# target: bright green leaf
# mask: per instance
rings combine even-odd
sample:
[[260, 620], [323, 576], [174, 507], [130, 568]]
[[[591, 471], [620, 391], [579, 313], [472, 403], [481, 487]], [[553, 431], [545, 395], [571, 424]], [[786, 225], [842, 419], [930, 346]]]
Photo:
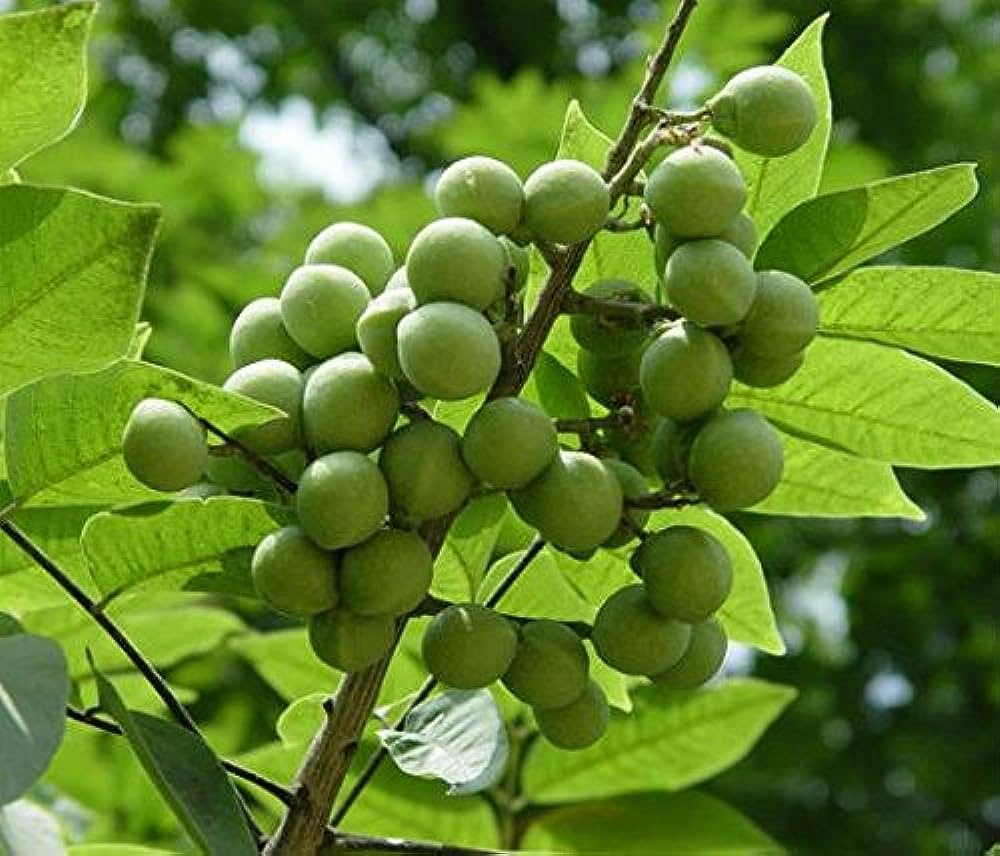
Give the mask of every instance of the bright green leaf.
[[503, 494], [494, 494], [475, 499], [460, 513], [450, 528], [446, 539], [436, 559], [432, 592], [443, 599], [465, 601], [473, 599], [488, 565], [490, 556], [495, 546], [507, 506]]
[[836, 517], [900, 517], [913, 520], [924, 520], [924, 513], [902, 490], [890, 465], [837, 451], [787, 434], [783, 434], [784, 466], [781, 482], [767, 499], [748, 510], [755, 512], [791, 516]]
[[[559, 620], [592, 620], [596, 607], [583, 598], [560, 570], [560, 554], [546, 546], [532, 561], [505, 593], [499, 603], [498, 608], [512, 614]], [[502, 558], [492, 565], [479, 592], [479, 602], [485, 602], [525, 554], [517, 552]]]
[[0, 637], [0, 744], [3, 748], [3, 762], [0, 766], [0, 805], [11, 802], [33, 785], [47, 767], [62, 740], [65, 728], [65, 709], [69, 694], [69, 681], [66, 660], [58, 645], [50, 640], [36, 635], [19, 634]]
[[255, 856], [257, 848], [240, 808], [238, 795], [216, 756], [198, 735], [173, 723], [125, 708], [113, 685], [95, 669], [102, 708], [118, 722], [146, 772], [187, 832], [200, 848], [209, 853], [225, 853], [234, 856]]
[[902, 350], [873, 343], [820, 337], [809, 347], [803, 367], [787, 382], [768, 391], [737, 385], [728, 400], [732, 405], [757, 409], [786, 431], [860, 456], [891, 463], [926, 468], [989, 466], [1000, 461], [1000, 415], [994, 405], [939, 367]]
[[795, 697], [794, 689], [753, 679], [733, 679], [695, 692], [681, 692], [650, 686], [633, 693], [635, 708], [629, 716], [613, 712], [611, 723], [603, 739], [591, 747], [571, 754], [541, 740], [532, 745], [523, 769], [523, 790], [529, 801], [546, 804], [591, 799], [650, 790], [676, 790], [704, 780], [724, 770], [745, 756], [770, 724]]
[[251, 597], [255, 595], [250, 573], [252, 552], [263, 537], [291, 521], [291, 511], [256, 499], [233, 497], [213, 497], [206, 500], [190, 499], [172, 503], [133, 507], [124, 511], [102, 513], [92, 518], [83, 529], [82, 544], [93, 577], [105, 601], [137, 588], [224, 592]]
[[0, 852], [6, 856], [65, 856], [67, 852], [58, 819], [50, 812], [38, 805], [27, 800], [18, 800], [6, 805], [0, 805]]
[[0, 171], [14, 166], [26, 157], [65, 136], [76, 123], [86, 100], [86, 45], [96, 4], [88, 2], [63, 4], [39, 11], [0, 17], [0, 128]]
[[544, 351], [539, 354], [523, 396], [537, 403], [553, 418], [588, 418], [591, 413], [589, 400], [578, 376], [554, 357]]
[[828, 334], [883, 342], [945, 359], [1000, 365], [1000, 275], [991, 272], [937, 267], [861, 267], [819, 292], [822, 331]]
[[17, 185], [0, 188], [0, 270], [4, 271], [0, 302], [0, 393], [52, 372], [94, 370], [127, 353], [135, 330], [159, 216], [155, 206], [127, 204], [68, 189]]
[[329, 693], [336, 685], [338, 673], [318, 659], [312, 652], [305, 629], [297, 628], [266, 633], [241, 634], [228, 639], [228, 647], [247, 661], [266, 683], [285, 700], [289, 702], [316, 693]]
[[850, 270], [865, 261], [932, 228], [960, 209], [974, 197], [978, 186], [972, 164], [956, 164], [912, 174], [908, 174], [813, 198], [789, 212], [775, 227], [758, 251], [755, 261], [757, 269], [779, 269], [791, 272], [811, 283], [818, 283]]
[[144, 397], [152, 396], [178, 400], [198, 415], [229, 431], [242, 425], [263, 423], [280, 415], [280, 411], [175, 372], [145, 363], [121, 360], [96, 373], [55, 375], [18, 389], [7, 398], [4, 429], [5, 450], [10, 487], [19, 503], [58, 505], [137, 502], [163, 497], [141, 486], [128, 473], [121, 458], [121, 435], [134, 405]]
[[672, 794], [659, 793], [637, 794], [617, 799], [589, 802], [545, 812], [530, 824], [521, 843], [522, 850], [546, 853], [598, 853], [619, 856], [745, 856], [781, 856], [785, 851], [745, 816], [716, 798], [696, 790]]

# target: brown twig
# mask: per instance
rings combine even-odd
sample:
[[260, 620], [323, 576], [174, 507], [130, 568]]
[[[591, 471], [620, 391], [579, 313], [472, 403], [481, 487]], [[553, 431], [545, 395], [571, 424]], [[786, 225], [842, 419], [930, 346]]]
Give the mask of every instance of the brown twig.
[[660, 304], [597, 298], [581, 292], [570, 290], [563, 294], [561, 302], [561, 311], [565, 314], [577, 315], [582, 314], [609, 320], [613, 319], [634, 320], [643, 324], [649, 324], [661, 320], [678, 320], [681, 316], [674, 308]]
[[649, 509], [678, 508], [697, 504], [701, 502], [700, 498], [693, 496], [678, 494], [669, 488], [642, 496], [625, 499], [626, 508]]

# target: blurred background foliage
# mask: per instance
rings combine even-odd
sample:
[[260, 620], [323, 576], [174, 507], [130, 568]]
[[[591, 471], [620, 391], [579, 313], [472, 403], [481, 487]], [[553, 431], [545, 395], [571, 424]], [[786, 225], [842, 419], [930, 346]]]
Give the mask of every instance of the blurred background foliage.
[[[164, 223], [146, 308], [154, 328], [148, 358], [216, 382], [228, 372], [226, 344], [230, 319], [248, 299], [278, 290], [314, 232], [335, 219], [356, 219], [381, 229], [399, 254], [432, 211], [426, 190], [437, 169], [454, 157], [481, 152], [506, 159], [523, 175], [552, 156], [566, 102], [576, 95], [598, 125], [615, 134], [642, 72], [642, 58], [663, 28], [674, 0], [214, 0], [104, 0], [92, 55], [90, 102], [80, 128], [65, 142], [32, 159], [24, 171], [26, 181], [69, 183], [119, 198], [162, 203]], [[996, 471], [902, 474], [905, 487], [928, 514], [927, 522], [781, 520], [743, 515], [737, 521], [758, 548], [770, 578], [789, 657], [736, 661], [733, 667], [792, 684], [802, 695], [744, 763], [711, 783], [710, 790], [734, 803], [796, 854], [976, 854], [1000, 835], [1000, 649], [997, 639], [1000, 569], [1000, 522]], [[825, 190], [960, 160], [978, 161], [982, 190], [975, 203], [941, 227], [901, 248], [890, 260], [1000, 270], [997, 93], [1000, 88], [1000, 6], [984, 0], [702, 0], [665, 98], [673, 106], [693, 106], [738, 68], [771, 60], [806, 22], [829, 9], [826, 48], [837, 123]], [[198, 694], [197, 708], [219, 749], [235, 752], [270, 739], [282, 700], [235, 657], [179, 660], [171, 678]], [[170, 826], [136, 771], [122, 761], [104, 821], [107, 834], [150, 841]], [[87, 757], [97, 743], [69, 743], [50, 779], [71, 794], [80, 787], [73, 770], [90, 770], [85, 791], [98, 794], [108, 758]], [[949, 365], [991, 399], [998, 396], [995, 371]], [[0, 1], [0, 7], [32, 8], [46, 3]]]

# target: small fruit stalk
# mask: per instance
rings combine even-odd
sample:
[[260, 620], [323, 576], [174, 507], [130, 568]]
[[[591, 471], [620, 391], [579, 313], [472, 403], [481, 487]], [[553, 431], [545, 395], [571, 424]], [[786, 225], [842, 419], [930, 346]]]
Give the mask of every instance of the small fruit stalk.
[[[748, 195], [740, 170], [718, 141], [706, 138], [709, 124], [745, 150], [780, 157], [805, 143], [816, 120], [809, 87], [788, 70], [766, 67], [741, 72], [690, 119], [670, 126], [656, 141], [674, 148], [650, 173], [642, 191], [651, 260], [666, 299], [659, 301], [636, 283], [614, 278], [582, 283], [560, 302], [580, 349], [577, 370], [584, 389], [609, 413], [577, 424], [558, 421], [499, 379], [509, 357], [501, 336], [524, 335], [522, 299], [532, 242], [545, 258], [573, 253], [607, 225], [611, 200], [630, 192], [578, 160], [545, 163], [523, 181], [509, 166], [485, 156], [462, 159], [443, 171], [434, 195], [440, 217], [417, 233], [400, 267], [383, 236], [361, 223], [336, 223], [316, 236], [278, 294], [246, 305], [233, 325], [230, 343], [234, 371], [225, 388], [276, 407], [286, 415], [209, 447], [203, 423], [174, 401], [146, 400], [137, 405], [124, 435], [125, 459], [136, 478], [156, 490], [262, 496], [291, 504], [297, 521], [265, 537], [253, 555], [252, 576], [259, 595], [274, 611], [308, 623], [310, 645], [321, 660], [348, 673], [368, 668], [388, 656], [408, 615], [433, 612], [421, 646], [426, 668], [442, 685], [465, 689], [501, 684], [533, 711], [541, 736], [564, 750], [580, 750], [600, 739], [609, 722], [608, 702], [591, 673], [585, 638], [608, 667], [676, 689], [697, 688], [719, 672], [728, 646], [721, 611], [733, 586], [733, 567], [724, 545], [708, 532], [684, 524], [647, 532], [650, 509], [700, 502], [721, 513], [746, 508], [766, 499], [782, 477], [781, 437], [761, 414], [725, 406], [734, 379], [761, 388], [783, 383], [796, 372], [818, 327], [818, 305], [809, 286], [788, 272], [753, 269], [756, 228], [743, 209]], [[430, 598], [435, 554], [454, 515], [481, 491], [504, 493], [524, 531], [581, 560], [603, 549], [629, 549], [635, 580], [601, 604], [591, 627]], [[483, 400], [460, 431], [431, 417], [429, 402]], [[269, 484], [276, 472], [296, 490], [275, 492]]]

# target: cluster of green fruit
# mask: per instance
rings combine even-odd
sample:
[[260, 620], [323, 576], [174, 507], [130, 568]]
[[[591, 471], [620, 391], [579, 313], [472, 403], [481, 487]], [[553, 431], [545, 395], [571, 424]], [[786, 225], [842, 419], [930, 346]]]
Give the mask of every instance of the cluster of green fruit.
[[[423, 524], [457, 513], [477, 490], [505, 492], [517, 517], [554, 547], [581, 558], [640, 539], [630, 561], [640, 581], [615, 593], [599, 608], [590, 636], [598, 656], [616, 670], [679, 688], [698, 687], [719, 670], [728, 641], [715, 615], [732, 589], [732, 566], [721, 542], [701, 530], [681, 525], [646, 534], [649, 513], [638, 500], [655, 494], [650, 482], [658, 476], [668, 494], [690, 495], [723, 512], [750, 506], [769, 494], [782, 474], [782, 442], [768, 422], [753, 411], [722, 409], [733, 377], [760, 387], [780, 383], [794, 372], [818, 326], [816, 303], [808, 286], [786, 272], [753, 270], [754, 224], [741, 212], [747, 194], [738, 168], [719, 148], [696, 140], [666, 156], [645, 182], [645, 207], [654, 226], [656, 263], [675, 321], [648, 323], [653, 299], [635, 283], [605, 279], [588, 287], [591, 311], [571, 317], [582, 383], [596, 400], [629, 417], [583, 435], [583, 449], [564, 448], [554, 421], [537, 405], [520, 397], [487, 398], [460, 433], [429, 416], [418, 402], [468, 400], [490, 392], [502, 368], [503, 339], [518, 332], [530, 243], [569, 245], [588, 240], [607, 224], [610, 190], [598, 172], [577, 160], [558, 160], [539, 167], [524, 183], [507, 165], [486, 157], [469, 157], [447, 167], [434, 190], [440, 217], [417, 233], [400, 268], [383, 236], [362, 224], [336, 223], [318, 234], [278, 295], [247, 304], [234, 323], [229, 346], [235, 370], [223, 387], [280, 409], [285, 416], [235, 433], [238, 449], [208, 446], [204, 424], [177, 402], [146, 398], [135, 408], [124, 434], [124, 460], [137, 479], [159, 491], [253, 494], [264, 489], [260, 461], [298, 482], [293, 504], [297, 522], [265, 537], [255, 550], [251, 570], [258, 593], [274, 610], [309, 621], [310, 642], [319, 658], [343, 671], [357, 671], [379, 660], [394, 645], [399, 621], [426, 600], [435, 564]], [[555, 621], [514, 619], [476, 604], [450, 604], [435, 615], [424, 634], [423, 654], [428, 670], [446, 686], [478, 689], [498, 680], [534, 710], [541, 732], [559, 747], [582, 748], [598, 739], [608, 723], [608, 701], [590, 676], [588, 652], [575, 628]], [[714, 125], [737, 145], [774, 156], [801, 146], [816, 120], [806, 83], [789, 72], [767, 66], [738, 74], [709, 105]]]

